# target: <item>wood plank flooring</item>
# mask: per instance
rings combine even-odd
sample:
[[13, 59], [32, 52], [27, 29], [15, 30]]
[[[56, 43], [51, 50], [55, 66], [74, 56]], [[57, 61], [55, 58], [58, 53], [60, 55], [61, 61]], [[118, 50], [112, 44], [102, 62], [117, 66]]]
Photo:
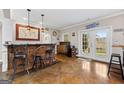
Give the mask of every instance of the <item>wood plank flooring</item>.
[[81, 58], [71, 58], [61, 55], [57, 55], [57, 60], [61, 61], [61, 62], [54, 65], [45, 69], [42, 69], [36, 72], [33, 72], [29, 75], [23, 75], [16, 78], [12, 83], [15, 84], [123, 84], [124, 82], [121, 78], [122, 77], [114, 76], [116, 75], [111, 75], [109, 79], [107, 75], [108, 68], [108, 64], [106, 64], [101, 62], [93, 61]]

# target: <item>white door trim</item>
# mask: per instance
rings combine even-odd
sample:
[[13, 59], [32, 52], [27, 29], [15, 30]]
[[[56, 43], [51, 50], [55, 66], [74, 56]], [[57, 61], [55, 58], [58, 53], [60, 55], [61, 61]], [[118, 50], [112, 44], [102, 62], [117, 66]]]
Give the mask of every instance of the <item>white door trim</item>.
[[[95, 59], [101, 61], [109, 62], [110, 56], [112, 52], [112, 26], [103, 26], [103, 27], [96, 27], [91, 29], [80, 30], [78, 34], [79, 37], [78, 37], [79, 45], [78, 44], [79, 54], [78, 55], [79, 57], [86, 57], [87, 58]], [[110, 32], [109, 32], [109, 38], [110, 40], [109, 40], [110, 42], [109, 42], [109, 50], [108, 50], [108, 53], [109, 53], [108, 55], [109, 55], [107, 60], [101, 60], [101, 59], [95, 58], [95, 53], [92, 53], [91, 56], [88, 56], [88, 57], [82, 55], [81, 50], [82, 50], [81, 47], [83, 46], [81, 44], [82, 41], [81, 41], [81, 33], [86, 31], [99, 30], [99, 29], [105, 29], [105, 28], [109, 28], [110, 29]], [[93, 47], [92, 51], [95, 52], [95, 46], [92, 43], [93, 46], [92, 47]], [[93, 34], [93, 36], [96, 36]], [[93, 37], [95, 39], [95, 37]], [[95, 33], [95, 32], [94, 32]], [[95, 41], [95, 40], [94, 40]], [[92, 41], [91, 41], [92, 42]]]

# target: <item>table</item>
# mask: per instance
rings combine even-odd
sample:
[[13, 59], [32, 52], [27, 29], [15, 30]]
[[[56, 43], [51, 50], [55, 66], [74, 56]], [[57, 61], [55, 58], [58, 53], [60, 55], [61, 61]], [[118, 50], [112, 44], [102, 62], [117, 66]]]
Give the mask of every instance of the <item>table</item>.
[[112, 45], [112, 47], [115, 47], [122, 48], [123, 52], [123, 68], [124, 66], [124, 45]]

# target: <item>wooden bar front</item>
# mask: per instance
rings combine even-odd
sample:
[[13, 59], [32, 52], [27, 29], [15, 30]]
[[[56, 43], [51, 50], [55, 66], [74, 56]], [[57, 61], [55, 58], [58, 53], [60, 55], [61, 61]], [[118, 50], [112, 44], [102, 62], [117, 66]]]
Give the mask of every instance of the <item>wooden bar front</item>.
[[[49, 49], [51, 46], [54, 46], [54, 50], [55, 50], [55, 44], [29, 44], [27, 45], [27, 49], [28, 49], [27, 55], [28, 55], [28, 69], [31, 69], [33, 64], [33, 57], [35, 55], [35, 50], [41, 46], [45, 47], [45, 50]], [[8, 45], [8, 69], [9, 71], [13, 70], [12, 63], [13, 62], [13, 57], [14, 57], [13, 48], [12, 47], [13, 45]], [[17, 67], [17, 72], [20, 72], [22, 70], [22, 68], [19, 68]], [[42, 54], [43, 52], [42, 51], [44, 51], [44, 50], [40, 50], [38, 51], [39, 54]], [[18, 61], [17, 63], [20, 64], [23, 60], [17, 60]], [[20, 46], [23, 46], [23, 45], [20, 44]], [[24, 46], [26, 46], [24, 45]], [[19, 46], [19, 45], [18, 45]], [[54, 53], [55, 54], [55, 53]]]

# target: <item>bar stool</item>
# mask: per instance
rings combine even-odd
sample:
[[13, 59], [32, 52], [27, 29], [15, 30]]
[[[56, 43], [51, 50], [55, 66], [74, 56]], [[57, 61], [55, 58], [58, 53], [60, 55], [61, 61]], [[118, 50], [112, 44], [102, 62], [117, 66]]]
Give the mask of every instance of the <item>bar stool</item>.
[[32, 68], [33, 69], [39, 69], [37, 68], [41, 67], [41, 56], [35, 55], [34, 58], [34, 62]]
[[16, 60], [22, 60], [24, 61], [20, 64], [18, 66], [22, 66], [24, 71], [26, 70], [26, 71], [29, 75], [28, 66], [28, 60], [27, 56], [28, 58], [27, 54], [28, 50], [27, 49], [27, 45], [21, 45], [23, 46], [19, 45], [13, 45], [14, 56], [13, 59], [13, 70], [14, 70], [13, 74], [13, 78], [12, 79], [16, 78], [15, 77], [17, 66], [17, 62], [19, 62]]
[[32, 69], [37, 69], [41, 67], [42, 68], [46, 67], [46, 61], [45, 63], [46, 59], [46, 47], [44, 46], [39, 46], [39, 47], [35, 49], [34, 59], [34, 63], [33, 64]]
[[[115, 54], [114, 52], [111, 56], [111, 57], [110, 61], [107, 75], [111, 74], [109, 73], [111, 72], [121, 75], [122, 79], [124, 80], [123, 70], [121, 61], [121, 57], [120, 54]], [[119, 68], [115, 67], [114, 66], [115, 64], [117, 66], [118, 64]], [[118, 60], [113, 60], [113, 58], [118, 58]], [[122, 73], [117, 72], [118, 71], [122, 71], [120, 72]], [[116, 71], [114, 71], [114, 70], [118, 70]], [[112, 70], [112, 69], [113, 69], [113, 70]]]
[[48, 62], [49, 60], [50, 65], [54, 64], [55, 62], [55, 46], [51, 45], [49, 49], [48, 48], [46, 52], [47, 58]]

